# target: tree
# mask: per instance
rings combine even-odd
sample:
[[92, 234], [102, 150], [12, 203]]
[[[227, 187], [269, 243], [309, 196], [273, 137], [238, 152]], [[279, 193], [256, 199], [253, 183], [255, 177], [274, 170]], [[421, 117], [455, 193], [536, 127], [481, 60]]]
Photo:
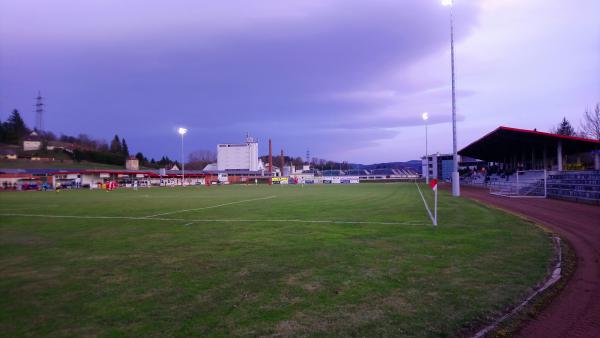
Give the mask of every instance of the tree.
[[118, 135], [115, 135], [110, 145], [110, 152], [117, 154], [122, 153], [122, 146], [119, 138]]
[[189, 162], [212, 162], [216, 161], [216, 155], [213, 151], [207, 150], [197, 150], [190, 153], [188, 159]]
[[169, 156], [162, 156], [162, 158], [156, 163], [158, 164], [162, 167], [168, 167], [173, 165], [171, 164], [175, 163], [167, 157]]
[[144, 153], [138, 152], [135, 156], [138, 160], [140, 165], [147, 165], [149, 162], [147, 158], [142, 154]]
[[301, 157], [297, 157], [292, 160], [293, 165], [298, 168], [302, 168], [302, 166], [304, 163], [303, 159]]
[[22, 139], [30, 133], [30, 131], [27, 127], [18, 110], [14, 109], [9, 117], [6, 122], [3, 123], [3, 142], [14, 144], [18, 144]]
[[122, 139], [121, 152], [125, 157], [129, 156], [129, 152], [127, 144], [124, 138]]
[[105, 140], [98, 140], [96, 141], [96, 145], [95, 147], [97, 151], [104, 152], [109, 152], [110, 150], [108, 144]]
[[55, 134], [53, 132], [49, 131], [38, 131], [38, 133], [43, 140], [46, 141], [55, 141], [57, 138]]
[[6, 142], [5, 141], [5, 137], [6, 137], [4, 125], [0, 119], [0, 143]]
[[212, 163], [216, 161], [216, 155], [213, 151], [207, 150], [197, 150], [190, 153], [188, 157], [188, 161], [185, 165], [187, 169], [196, 170], [200, 170], [205, 168], [207, 164]]
[[573, 136], [577, 135], [575, 130], [570, 123], [566, 118], [567, 117], [563, 117], [563, 119], [559, 125], [554, 129], [551, 131], [556, 134], [569, 136]]
[[143, 153], [139, 152], [138, 153], [137, 152], [135, 156], [136, 158], [137, 160], [138, 158], [139, 163], [142, 164], [144, 163], [144, 158], [145, 160]]
[[592, 112], [587, 109], [584, 114], [584, 120], [581, 125], [581, 129], [583, 136], [593, 139], [600, 140], [600, 103], [597, 103], [593, 112]]
[[70, 143], [76, 143], [77, 141], [78, 140], [74, 137], [66, 135], [62, 135], [62, 133], [59, 139], [61, 142]]
[[96, 148], [96, 141], [95, 141], [88, 135], [83, 133], [78, 135], [75, 139], [75, 143], [76, 143], [89, 150], [92, 150]]

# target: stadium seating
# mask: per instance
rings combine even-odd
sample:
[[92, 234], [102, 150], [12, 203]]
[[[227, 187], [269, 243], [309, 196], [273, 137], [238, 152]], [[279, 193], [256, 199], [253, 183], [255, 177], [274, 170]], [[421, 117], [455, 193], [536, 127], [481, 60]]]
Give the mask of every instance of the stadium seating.
[[[600, 171], [550, 171], [546, 173], [547, 177], [546, 188], [548, 198], [562, 199], [585, 203], [600, 204]], [[487, 176], [480, 173], [474, 173], [461, 178], [461, 184], [482, 186], [489, 187], [491, 192], [501, 195], [517, 195], [526, 196], [535, 193], [539, 195], [543, 188], [543, 171], [527, 171], [523, 172], [519, 172], [519, 185], [517, 185], [517, 174], [507, 175], [492, 174]]]
[[322, 176], [330, 177], [335, 176], [343, 176], [345, 175], [344, 171], [340, 170], [324, 170], [321, 172]]
[[346, 176], [366, 176], [370, 174], [368, 170], [360, 169], [350, 169], [352, 170], [348, 170], [345, 172]]
[[549, 175], [547, 184], [548, 196], [552, 198], [563, 199], [594, 204], [600, 204], [600, 171], [565, 171], [561, 172], [554, 172]]

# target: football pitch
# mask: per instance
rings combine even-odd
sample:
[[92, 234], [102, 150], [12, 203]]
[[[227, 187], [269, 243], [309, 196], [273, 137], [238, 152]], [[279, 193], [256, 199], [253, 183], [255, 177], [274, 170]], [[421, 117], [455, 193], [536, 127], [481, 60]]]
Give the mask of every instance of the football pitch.
[[[414, 183], [294, 186], [245, 185], [127, 190], [0, 193], [0, 331], [2, 336], [323, 336], [455, 336], [481, 324], [523, 298], [547, 273], [552, 255], [552, 241], [541, 229], [518, 217], [439, 191], [439, 227], [432, 226]], [[432, 198], [431, 190], [422, 186], [427, 198]]]

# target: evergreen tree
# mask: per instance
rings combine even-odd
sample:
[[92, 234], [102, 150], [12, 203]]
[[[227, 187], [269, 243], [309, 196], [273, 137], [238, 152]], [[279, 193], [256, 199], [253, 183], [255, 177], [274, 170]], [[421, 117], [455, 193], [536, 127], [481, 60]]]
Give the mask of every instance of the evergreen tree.
[[564, 116], [562, 121], [554, 131], [555, 134], [570, 136], [575, 136], [576, 134], [575, 130], [574, 129], [570, 123]]
[[5, 136], [6, 138], [4, 124], [0, 119], [0, 143], [6, 142], [5, 141]]
[[122, 139], [121, 152], [123, 155], [123, 156], [127, 157], [129, 156], [129, 152], [127, 144], [124, 138]]
[[162, 158], [157, 162], [160, 166], [161, 167], [170, 167], [177, 162], [173, 162], [168, 156], [162, 156]]
[[3, 123], [3, 130], [2, 134], [3, 142], [14, 144], [18, 144], [22, 139], [30, 133], [30, 130], [28, 129], [19, 112], [15, 108], [12, 112], [7, 121]]
[[115, 135], [110, 145], [110, 152], [117, 154], [123, 153], [122, 152], [122, 146], [119, 138], [118, 135]]
[[141, 152], [137, 152], [135, 156], [138, 160], [140, 164], [141, 165], [147, 162], [147, 160]]

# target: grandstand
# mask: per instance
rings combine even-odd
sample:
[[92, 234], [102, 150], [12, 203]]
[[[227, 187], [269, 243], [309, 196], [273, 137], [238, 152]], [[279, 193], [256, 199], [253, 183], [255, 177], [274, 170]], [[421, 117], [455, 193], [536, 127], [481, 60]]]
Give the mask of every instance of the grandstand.
[[346, 174], [344, 171], [340, 170], [325, 170], [321, 171], [320, 175], [316, 175], [319, 176], [323, 176], [327, 177], [336, 176], [346, 176]]
[[505, 127], [500, 127], [459, 151], [460, 155], [487, 161], [487, 169], [463, 172], [461, 184], [477, 185], [489, 188], [491, 194], [513, 197], [544, 197], [569, 200], [600, 205], [600, 141], [576, 137]]
[[345, 171], [346, 175], [354, 176], [365, 177], [365, 180], [368, 175], [369, 175], [369, 171], [364, 169], [352, 169]]

